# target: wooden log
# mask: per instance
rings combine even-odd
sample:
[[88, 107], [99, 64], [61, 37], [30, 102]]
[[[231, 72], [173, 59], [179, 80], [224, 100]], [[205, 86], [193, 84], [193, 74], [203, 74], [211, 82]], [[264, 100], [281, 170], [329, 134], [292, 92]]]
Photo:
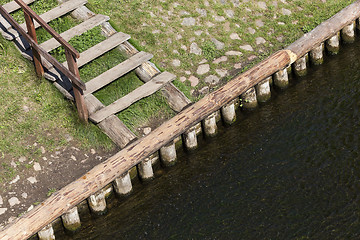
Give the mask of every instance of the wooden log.
[[286, 49], [291, 50], [296, 56], [300, 57], [304, 55], [316, 46], [323, 42], [334, 35], [346, 26], [350, 24], [360, 16], [360, 1], [356, 1], [356, 2], [348, 6], [342, 10], [332, 17], [322, 23], [310, 32], [306, 34], [302, 37], [287, 47]]
[[0, 239], [5, 240], [14, 240], [27, 238], [44, 227], [44, 226], [63, 214], [92, 194], [98, 191], [111, 182], [117, 177], [142, 161], [170, 141], [174, 139], [196, 123], [200, 121], [210, 114], [218, 110], [223, 106], [240, 95], [246, 90], [255, 85], [268, 76], [285, 67], [291, 62], [291, 53], [285, 49], [272, 55], [268, 58], [251, 69], [240, 75], [235, 78], [222, 87], [211, 93], [196, 103], [188, 107], [181, 112], [141, 139], [129, 145], [107, 160], [101, 163], [77, 180], [66, 186], [29, 212], [24, 215], [2, 229], [0, 233]]

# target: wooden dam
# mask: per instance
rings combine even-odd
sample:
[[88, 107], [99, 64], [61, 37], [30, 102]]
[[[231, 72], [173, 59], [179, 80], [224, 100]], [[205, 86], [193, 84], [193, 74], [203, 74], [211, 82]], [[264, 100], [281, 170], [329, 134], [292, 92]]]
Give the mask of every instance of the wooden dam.
[[[288, 84], [288, 73], [287, 68], [291, 66], [294, 73], [299, 76], [306, 74], [306, 69], [309, 64], [321, 64], [325, 50], [334, 55], [340, 47], [340, 40], [351, 43], [354, 39], [356, 27], [359, 27], [360, 1], [355, 2], [283, 50], [277, 52], [251, 69], [236, 77], [225, 85], [194, 104], [170, 82], [176, 77], [168, 72], [160, 72], [150, 61], [152, 54], [140, 52], [128, 42], [130, 35], [116, 32], [108, 22], [109, 18], [92, 12], [84, 6], [86, 1], [72, 0], [62, 3], [55, 9], [38, 16], [27, 6], [31, 1], [16, 0], [0, 7], [3, 38], [14, 41], [25, 58], [34, 60], [38, 75], [43, 75], [49, 80], [70, 100], [75, 100], [81, 120], [85, 121], [89, 119], [100, 127], [122, 150], [94, 168], [80, 178], [54, 194], [41, 204], [0, 231], [0, 239], [27, 239], [37, 232], [40, 239], [55, 239], [51, 223], [60, 216], [65, 227], [72, 231], [80, 226], [80, 219], [76, 206], [86, 200], [93, 212], [102, 212], [106, 207], [105, 193], [113, 188], [120, 195], [127, 195], [132, 189], [129, 169], [137, 167], [141, 179], [152, 179], [153, 175], [151, 156], [158, 153], [165, 166], [172, 165], [176, 158], [175, 141], [182, 137], [184, 146], [189, 149], [197, 148], [196, 135], [201, 124], [205, 135], [211, 136], [216, 134], [219, 116], [229, 125], [236, 119], [235, 106], [240, 97], [243, 101], [244, 108], [255, 108], [258, 102], [266, 102], [271, 96], [270, 83], [280, 88], [286, 88]], [[114, 115], [138, 100], [159, 90], [163, 93], [169, 104], [178, 114], [140, 140]], [[106, 107], [95, 97], [93, 93], [130, 71], [134, 71], [145, 84]], [[88, 82], [84, 84], [80, 78], [78, 67], [83, 66], [112, 48], [117, 48], [128, 57], [126, 61]], [[103, 31], [108, 37], [105, 41], [80, 54], [67, 43], [73, 36], [81, 34], [100, 24]], [[52, 31], [46, 23], [71, 11], [74, 17], [83, 20], [81, 24], [61, 34]], [[39, 45], [36, 40], [35, 29], [41, 26], [48, 30], [55, 37]], [[62, 44], [66, 50], [67, 62], [58, 63], [48, 52]], [[20, 25], [15, 22], [8, 13], [23, 7], [27, 21], [26, 24]], [[34, 23], [33, 19], [40, 24]]]

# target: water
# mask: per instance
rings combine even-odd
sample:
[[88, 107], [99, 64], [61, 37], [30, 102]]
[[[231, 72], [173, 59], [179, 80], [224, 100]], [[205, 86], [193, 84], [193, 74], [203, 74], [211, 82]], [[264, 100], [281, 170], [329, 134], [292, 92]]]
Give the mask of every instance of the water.
[[134, 193], [125, 201], [117, 202], [105, 217], [88, 219], [83, 225], [83, 229], [72, 237], [59, 234], [56, 239], [360, 239], [360, 223], [359, 219], [360, 207], [360, 160], [359, 156], [360, 114], [360, 53], [360, 42], [345, 46], [337, 57], [328, 57], [322, 66], [312, 68], [306, 77], [296, 80], [294, 85], [277, 95], [267, 104], [237, 121], [233, 126], [220, 129], [218, 136], [213, 139], [203, 139], [198, 150], [191, 153], [180, 153], [180, 159], [177, 165], [167, 170], [153, 181], [145, 186], [139, 184], [135, 186]]

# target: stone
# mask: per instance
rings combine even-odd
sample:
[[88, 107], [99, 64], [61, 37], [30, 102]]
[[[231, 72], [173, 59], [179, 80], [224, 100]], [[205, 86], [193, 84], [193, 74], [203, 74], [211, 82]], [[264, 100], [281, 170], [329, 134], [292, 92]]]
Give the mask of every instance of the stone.
[[215, 64], [219, 64], [219, 63], [227, 61], [229, 59], [225, 56], [221, 56], [223, 57], [220, 57], [214, 60], [213, 63]]
[[34, 207], [32, 204], [27, 210], [27, 212], [31, 211]]
[[154, 34], [160, 34], [162, 32], [160, 30], [156, 29], [151, 32]]
[[225, 55], [230, 56], [238, 56], [242, 55], [242, 52], [238, 51], [234, 51], [230, 50], [232, 51], [227, 51], [225, 54]]
[[150, 133], [152, 129], [150, 127], [146, 127], [143, 129], [143, 133], [146, 135], [148, 135]]
[[182, 35], [178, 34], [175, 36], [176, 41], [177, 40], [178, 40], [182, 39]]
[[266, 40], [265, 39], [261, 37], [257, 37], [256, 39], [256, 43], [257, 45], [266, 43]]
[[69, 142], [73, 140], [73, 137], [68, 134], [65, 134], [64, 136], [66, 141]]
[[248, 57], [248, 60], [251, 61], [257, 58], [257, 56], [256, 55], [252, 55]]
[[206, 6], [209, 7], [210, 5], [208, 1], [206, 0], [204, 2], [205, 7]]
[[39, 163], [37, 162], [35, 162], [33, 166], [33, 167], [35, 171], [41, 171], [42, 168], [41, 167]]
[[257, 3], [259, 8], [263, 9], [264, 10], [268, 9], [267, 8], [266, 3], [262, 1], [261, 1]]
[[257, 19], [256, 21], [255, 19], [255, 25], [258, 27], [263, 27], [264, 25], [263, 21], [261, 19]]
[[181, 12], [180, 10], [180, 14], [181, 16], [186, 15], [190, 15], [189, 12], [182, 10]]
[[197, 44], [198, 43], [193, 42], [192, 44], [191, 42], [190, 49], [190, 53], [192, 53], [196, 55], [201, 55], [202, 53], [201, 47], [200, 49]]
[[197, 8], [196, 7], [196, 10], [202, 17], [206, 17], [207, 15], [207, 11], [205, 9]]
[[90, 153], [92, 154], [96, 154], [96, 153], [95, 149], [90, 149]]
[[182, 49], [185, 51], [187, 50], [187, 47], [184, 45], [182, 45], [181, 48]]
[[217, 50], [220, 50], [224, 48], [225, 44], [222, 42], [214, 38], [211, 39], [211, 40], [215, 45]]
[[234, 65], [234, 68], [237, 69], [241, 69], [242, 68], [242, 64], [240, 63], [238, 63]]
[[24, 113], [25, 112], [29, 112], [30, 110], [30, 108], [29, 107], [24, 105], [23, 108]]
[[221, 69], [215, 69], [216, 73], [221, 77], [225, 77], [227, 74], [227, 70]]
[[180, 60], [179, 59], [175, 59], [172, 61], [172, 65], [175, 67], [179, 67], [181, 64]]
[[18, 174], [10, 183], [9, 181], [9, 184], [13, 184], [17, 182], [20, 178]]
[[10, 207], [13, 207], [15, 205], [20, 204], [20, 202], [18, 198], [17, 197], [13, 197], [8, 200]]
[[234, 6], [235, 7], [239, 7], [240, 5], [240, 1], [238, 0], [232, 0], [232, 2]]
[[208, 72], [209, 72], [210, 68], [209, 64], [201, 64], [203, 65], [199, 65], [197, 70], [197, 74], [200, 75], [202, 75]]
[[189, 38], [189, 42], [191, 42], [195, 41], [195, 37], [191, 37], [193, 38]]
[[190, 76], [188, 80], [190, 81], [192, 87], [194, 87], [198, 85], [199, 81], [200, 80], [196, 77], [192, 75], [193, 76]]
[[183, 76], [179, 78], [180, 82], [185, 82], [186, 81], [186, 77]]
[[230, 31], [231, 30], [230, 27], [230, 22], [226, 22], [224, 25], [224, 30], [226, 31]]
[[240, 46], [240, 48], [246, 51], [254, 51], [252, 47], [250, 46], [252, 45], [244, 45]]
[[75, 156], [73, 155], [72, 154], [70, 158], [74, 161], [76, 161], [77, 160]]
[[235, 40], [241, 40], [241, 39], [237, 33], [231, 33], [230, 35], [230, 39]]
[[210, 22], [207, 22], [206, 25], [208, 27], [212, 27], [216, 25]]
[[24, 193], [21, 194], [22, 197], [26, 199], [28, 196], [28, 194], [24, 192]]
[[212, 85], [216, 85], [219, 81], [220, 80], [219, 77], [218, 77], [214, 75], [211, 75], [207, 76], [204, 80], [205, 82]]
[[216, 15], [214, 16], [213, 16], [215, 21], [220, 22], [225, 21], [225, 17]]
[[22, 163], [26, 161], [26, 157], [22, 156], [17, 160]]
[[18, 167], [17, 166], [17, 164], [13, 161], [11, 161], [10, 165], [14, 168]]
[[248, 31], [250, 34], [255, 34], [256, 30], [250, 27], [249, 26]]
[[3, 203], [3, 200], [1, 196], [0, 197], [0, 205], [4, 204]]
[[4, 214], [7, 210], [7, 208], [0, 208], [0, 215]]
[[287, 15], [288, 16], [292, 14], [291, 10], [290, 10], [283, 8], [282, 7], [281, 11], [283, 15]]
[[201, 35], [203, 31], [201, 30], [196, 31], [194, 32], [196, 36], [200, 36]]
[[186, 26], [194, 26], [196, 21], [194, 18], [190, 17], [191, 18], [184, 18], [181, 24], [181, 25]]
[[185, 71], [186, 76], [187, 75], [190, 75], [192, 73], [189, 71]]
[[276, 41], [283, 42], [283, 38], [284, 37], [280, 36], [276, 38], [278, 40]]
[[209, 91], [209, 87], [207, 86], [204, 87], [199, 90], [200, 95], [201, 94], [207, 94]]
[[199, 65], [202, 64], [207, 63], [207, 60], [206, 59], [202, 59], [199, 63]]
[[283, 22], [278, 22], [278, 25], [285, 25], [285, 23]]
[[26, 179], [32, 184], [37, 183], [37, 181], [35, 177], [30, 177]]
[[230, 9], [226, 10], [225, 9], [225, 14], [226, 14], [228, 18], [233, 18], [234, 16], [234, 11]]

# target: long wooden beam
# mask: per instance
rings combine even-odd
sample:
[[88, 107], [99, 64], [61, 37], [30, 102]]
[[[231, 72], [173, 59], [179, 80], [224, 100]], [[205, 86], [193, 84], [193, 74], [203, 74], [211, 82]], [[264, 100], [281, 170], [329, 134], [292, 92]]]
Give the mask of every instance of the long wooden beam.
[[42, 229], [45, 225], [49, 223], [66, 212], [72, 207], [76, 205], [108, 184], [121, 174], [136, 165], [141, 161], [181, 134], [193, 125], [220, 108], [265, 78], [288, 65], [291, 61], [291, 54], [285, 49], [274, 54], [267, 59], [248, 71], [229, 82], [224, 86], [206, 96], [198, 102], [190, 106], [146, 136], [129, 145], [106, 161], [98, 165], [80, 178], [58, 191], [45, 201], [29, 212], [18, 219], [13, 223], [5, 227], [0, 233], [0, 239], [5, 240], [16, 240], [25, 239]]

